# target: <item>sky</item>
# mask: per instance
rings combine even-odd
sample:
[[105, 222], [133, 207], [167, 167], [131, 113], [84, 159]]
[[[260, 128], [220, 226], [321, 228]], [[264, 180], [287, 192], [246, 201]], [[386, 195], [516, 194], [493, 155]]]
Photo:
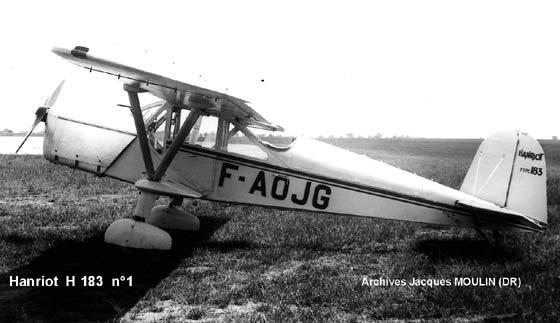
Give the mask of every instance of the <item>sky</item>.
[[[134, 129], [128, 110], [115, 105], [129, 103], [120, 83], [110, 77], [85, 71], [61, 59], [50, 51], [53, 46], [72, 48], [77, 45], [90, 47], [90, 54], [143, 69], [192, 84], [227, 93], [251, 102], [251, 106], [270, 121], [308, 136], [353, 134], [365, 136], [380, 133], [386, 136], [481, 138], [499, 130], [519, 129], [541, 139], [560, 134], [557, 124], [560, 101], [560, 3], [538, 1], [196, 1], [103, 1], [87, 2], [65, 1], [4, 1], [0, 6], [0, 27], [3, 45], [0, 54], [0, 87], [3, 91], [0, 124], [0, 129], [27, 130], [33, 121], [35, 111], [64, 78], [66, 83], [52, 113], [125, 129]], [[147, 96], [142, 96], [142, 104], [155, 100]]]

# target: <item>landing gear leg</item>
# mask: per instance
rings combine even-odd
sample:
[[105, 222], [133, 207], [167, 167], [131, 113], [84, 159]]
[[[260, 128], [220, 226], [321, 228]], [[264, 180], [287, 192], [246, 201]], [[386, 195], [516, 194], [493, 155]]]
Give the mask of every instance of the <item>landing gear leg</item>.
[[137, 203], [133, 219], [121, 219], [114, 222], [109, 226], [105, 233], [104, 240], [108, 243], [121, 246], [142, 249], [146, 249], [167, 250], [171, 249], [172, 241], [170, 235], [163, 230], [151, 224], [145, 222], [147, 217], [150, 215], [153, 205], [159, 196], [145, 192], [142, 192], [139, 200]]
[[152, 194], [144, 192], [141, 192], [140, 198], [136, 206], [134, 213], [134, 219], [141, 222], [145, 222], [145, 220], [149, 215], [154, 204], [158, 197], [157, 195]]

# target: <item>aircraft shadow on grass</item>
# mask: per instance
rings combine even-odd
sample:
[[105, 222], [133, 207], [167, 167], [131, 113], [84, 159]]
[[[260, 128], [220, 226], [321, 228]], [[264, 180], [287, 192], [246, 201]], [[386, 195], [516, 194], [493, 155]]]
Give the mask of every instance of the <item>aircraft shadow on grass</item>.
[[415, 251], [425, 254], [432, 262], [441, 262], [453, 259], [487, 263], [501, 263], [505, 261], [511, 261], [521, 258], [519, 250], [501, 247], [494, 247], [487, 241], [482, 239], [462, 238], [446, 239], [430, 238], [417, 241], [413, 247]]
[[[201, 229], [195, 234], [182, 234], [172, 233], [175, 247], [170, 251], [161, 251], [131, 250], [109, 245], [103, 242], [103, 232], [83, 241], [62, 240], [28, 264], [0, 276], [0, 322], [30, 321], [53, 322], [98, 321], [114, 320], [128, 311], [152, 288], [156, 286], [172, 272], [184, 259], [189, 257], [196, 246], [202, 244], [217, 230], [230, 220], [230, 218], [200, 217]], [[59, 276], [59, 287], [9, 287], [9, 276], [17, 276], [27, 278]], [[103, 287], [81, 287], [80, 276], [103, 276]], [[129, 287], [126, 281], [120, 283], [121, 287], [113, 287], [111, 279], [132, 276], [132, 287]], [[76, 287], [65, 287], [65, 276], [76, 276]]]

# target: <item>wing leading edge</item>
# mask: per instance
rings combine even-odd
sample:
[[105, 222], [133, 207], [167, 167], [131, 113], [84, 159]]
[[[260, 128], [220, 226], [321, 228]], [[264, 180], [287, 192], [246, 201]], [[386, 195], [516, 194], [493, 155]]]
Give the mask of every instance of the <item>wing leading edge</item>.
[[253, 126], [275, 131], [284, 129], [280, 126], [272, 124], [250, 107], [247, 101], [222, 93], [195, 86], [125, 65], [89, 55], [87, 48], [78, 46], [72, 50], [55, 47], [51, 50], [59, 56], [75, 64], [88, 70], [108, 74], [114, 76], [123, 83], [149, 93], [174, 105], [184, 109], [200, 109], [206, 114], [244, 122]]

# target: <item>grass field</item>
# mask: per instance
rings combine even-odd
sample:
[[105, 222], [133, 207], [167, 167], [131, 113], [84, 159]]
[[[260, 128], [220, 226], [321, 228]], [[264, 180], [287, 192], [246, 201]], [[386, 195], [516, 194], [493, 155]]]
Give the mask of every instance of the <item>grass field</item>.
[[[39, 156], [0, 156], [0, 321], [109, 321], [121, 318], [125, 321], [162, 321], [169, 322], [190, 320], [263, 321], [364, 321], [394, 319], [459, 320], [560, 320], [560, 226], [559, 222], [560, 144], [543, 142], [547, 160], [549, 227], [546, 233], [507, 235], [504, 249], [493, 248], [471, 230], [399, 222], [275, 210], [200, 201], [186, 201], [183, 208], [201, 217], [202, 233], [187, 237], [178, 237], [177, 248], [170, 252], [149, 252], [125, 250], [103, 244], [103, 231], [114, 220], [131, 214], [137, 198], [137, 191], [129, 185], [67, 168], [50, 164]], [[404, 140], [334, 139], [330, 143], [364, 154], [455, 188], [459, 187], [480, 140]], [[521, 277], [521, 288], [445, 286], [441, 287], [384, 286], [378, 287], [361, 286], [363, 277], [393, 279], [453, 279], [457, 277]], [[8, 286], [9, 276], [24, 277], [102, 275], [105, 287], [16, 288]], [[133, 276], [133, 286], [109, 287], [110, 278], [122, 276]]]

